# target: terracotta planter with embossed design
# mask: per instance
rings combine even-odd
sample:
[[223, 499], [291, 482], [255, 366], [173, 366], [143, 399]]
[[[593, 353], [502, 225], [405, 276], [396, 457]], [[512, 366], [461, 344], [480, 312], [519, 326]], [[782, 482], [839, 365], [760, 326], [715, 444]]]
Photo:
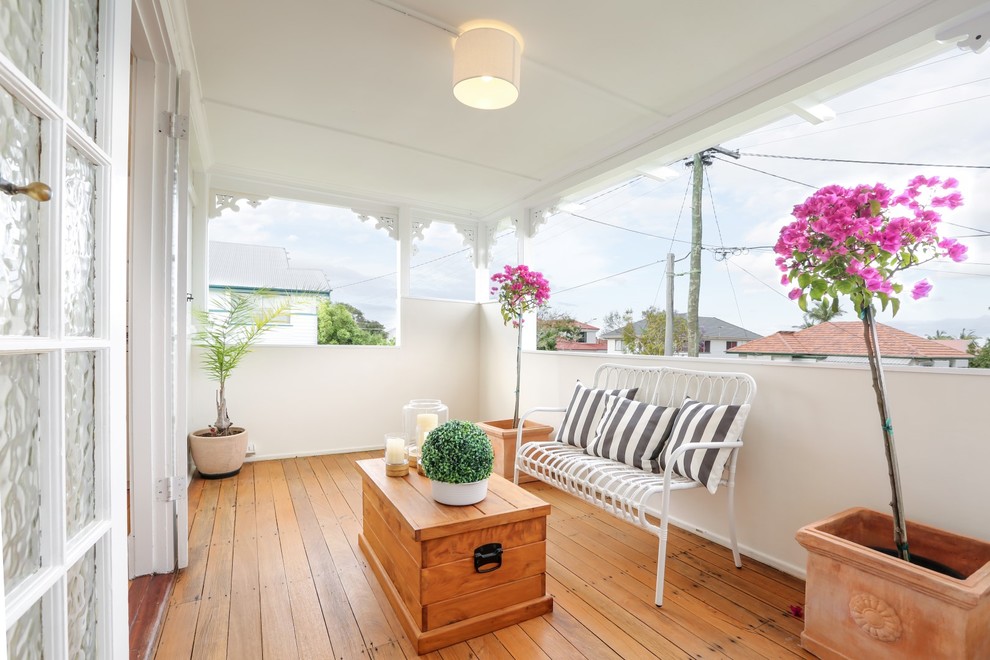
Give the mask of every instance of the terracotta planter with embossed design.
[[808, 551], [805, 618], [802, 646], [819, 657], [879, 660], [913, 658], [990, 658], [990, 543], [908, 522], [908, 537], [911, 553], [939, 562], [961, 573], [965, 579], [956, 579], [884, 554], [871, 548], [891, 546], [893, 526], [891, 516], [857, 507], [800, 529], [796, 540]]

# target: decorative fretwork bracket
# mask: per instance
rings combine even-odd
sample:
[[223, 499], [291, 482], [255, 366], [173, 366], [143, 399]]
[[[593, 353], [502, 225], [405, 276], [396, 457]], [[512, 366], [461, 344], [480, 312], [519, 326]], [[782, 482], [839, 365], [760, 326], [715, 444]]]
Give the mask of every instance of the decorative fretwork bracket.
[[363, 212], [356, 209], [352, 209], [357, 215], [362, 222], [372, 220], [375, 222], [375, 229], [383, 229], [387, 232], [388, 236], [394, 240], [398, 240], [398, 236], [397, 217], [393, 215], [368, 213]]
[[267, 200], [268, 196], [254, 195], [228, 191], [216, 190], [213, 193], [213, 204], [209, 212], [208, 217], [212, 219], [220, 216], [224, 210], [230, 210], [234, 212], [240, 212], [239, 202], [243, 201], [253, 208], [260, 206], [261, 202]]

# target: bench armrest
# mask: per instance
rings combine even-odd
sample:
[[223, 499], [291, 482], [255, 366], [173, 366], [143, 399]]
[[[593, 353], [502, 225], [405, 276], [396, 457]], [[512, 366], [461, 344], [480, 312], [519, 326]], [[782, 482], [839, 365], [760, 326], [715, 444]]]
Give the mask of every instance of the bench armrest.
[[566, 407], [536, 407], [528, 410], [520, 416], [519, 424], [517, 430], [517, 447], [522, 446], [522, 436], [524, 421], [534, 413], [543, 412], [559, 412], [561, 413], [566, 411]]

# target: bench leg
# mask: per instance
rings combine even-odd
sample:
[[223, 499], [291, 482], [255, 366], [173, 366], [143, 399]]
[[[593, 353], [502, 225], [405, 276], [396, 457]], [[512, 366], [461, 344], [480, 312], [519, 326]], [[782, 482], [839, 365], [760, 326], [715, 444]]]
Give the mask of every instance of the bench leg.
[[730, 545], [733, 555], [734, 564], [738, 568], [742, 568], [741, 556], [739, 552], [737, 540], [735, 515], [734, 496], [734, 491], [735, 453], [730, 470], [730, 477], [727, 486], [727, 494], [728, 500], [727, 504], [728, 512], [729, 534]]
[[659, 608], [663, 603], [664, 577], [665, 573], [667, 536], [667, 520], [665, 515], [661, 523], [661, 528], [659, 536], [659, 544], [657, 568], [657, 576], [655, 598], [655, 603]]

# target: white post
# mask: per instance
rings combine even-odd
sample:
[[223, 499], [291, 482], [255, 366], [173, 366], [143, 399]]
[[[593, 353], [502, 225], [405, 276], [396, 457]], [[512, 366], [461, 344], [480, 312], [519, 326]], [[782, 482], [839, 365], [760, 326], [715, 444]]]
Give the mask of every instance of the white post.
[[482, 303], [489, 301], [490, 275], [489, 256], [493, 241], [493, 227], [486, 223], [479, 223], [476, 229], [476, 241], [473, 253], [473, 259], [475, 270], [475, 302]]

